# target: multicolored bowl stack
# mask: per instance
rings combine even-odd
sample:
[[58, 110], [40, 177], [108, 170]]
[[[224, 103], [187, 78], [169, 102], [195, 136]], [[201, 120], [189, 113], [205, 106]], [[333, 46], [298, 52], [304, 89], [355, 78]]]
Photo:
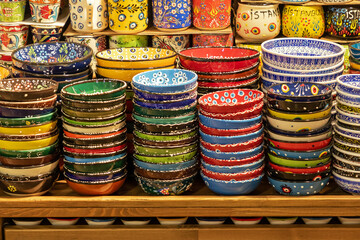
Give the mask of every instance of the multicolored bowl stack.
[[330, 174], [332, 139], [331, 114], [332, 104], [332, 88], [328, 86], [314, 83], [289, 83], [273, 85], [267, 93], [267, 112], [266, 116], [268, 125], [267, 130], [269, 167], [267, 173], [270, 184], [281, 194], [297, 196], [318, 194], [325, 187], [329, 180]]
[[124, 183], [127, 175], [126, 164], [127, 153], [126, 134], [126, 119], [125, 115], [126, 105], [126, 88], [127, 84], [124, 81], [111, 79], [96, 79], [77, 82], [66, 86], [61, 90], [62, 106], [63, 134], [64, 162], [65, 178], [69, 186], [75, 191], [84, 195], [107, 195], [116, 192]]
[[134, 110], [133, 114], [134, 124], [134, 159], [135, 175], [139, 184], [146, 193], [153, 195], [177, 195], [186, 191], [191, 187], [198, 170], [198, 140], [197, 99], [197, 75], [193, 72], [187, 70], [175, 69], [152, 70], [134, 76], [132, 83], [134, 94]]
[[249, 89], [234, 89], [209, 93], [199, 98], [200, 139], [201, 155], [202, 160], [201, 175], [207, 186], [216, 193], [224, 195], [240, 195], [247, 194], [255, 190], [260, 183], [264, 175], [263, 129], [262, 118], [263, 99], [264, 95], [261, 91]]
[[191, 70], [198, 74], [198, 92], [200, 96], [216, 91], [231, 89], [250, 88], [255, 89], [259, 89], [259, 53], [257, 50], [237, 47], [197, 47], [185, 49], [179, 52], [180, 66], [181, 68]]
[[356, 74], [349, 74], [338, 77], [338, 85], [336, 89], [337, 93], [337, 104], [336, 108], [337, 112], [336, 116], [337, 120], [334, 127], [335, 133], [334, 139], [333, 160], [333, 167], [332, 173], [337, 184], [344, 190], [353, 194], [360, 194], [360, 75]]
[[336, 85], [336, 77], [342, 75], [344, 68], [344, 57], [345, 49], [339, 44], [332, 42], [323, 40], [307, 38], [276, 38], [278, 39], [267, 40], [261, 44], [262, 54], [262, 61], [263, 65], [262, 70], [262, 87], [264, 92], [273, 85], [282, 83], [299, 82], [312, 82], [324, 84], [330, 86], [334, 89]]
[[59, 156], [58, 141], [59, 131], [57, 127], [57, 112], [54, 106], [57, 98], [56, 93], [58, 85], [55, 81], [43, 79], [6, 79], [0, 80], [0, 186], [5, 193], [14, 196], [25, 196], [42, 195], [51, 189], [59, 174], [58, 164], [59, 160]]

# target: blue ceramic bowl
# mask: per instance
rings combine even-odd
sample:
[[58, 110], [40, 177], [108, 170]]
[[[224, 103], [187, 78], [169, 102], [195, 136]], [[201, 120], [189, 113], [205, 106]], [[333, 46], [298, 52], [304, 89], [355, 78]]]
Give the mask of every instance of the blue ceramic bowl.
[[64, 167], [64, 171], [65, 171], [67, 176], [73, 179], [80, 181], [89, 181], [93, 182], [100, 181], [104, 181], [118, 178], [126, 174], [126, 163], [122, 168], [116, 169], [113, 170], [105, 173], [86, 173], [74, 171], [67, 169], [65, 165]]
[[300, 196], [313, 195], [319, 193], [327, 184], [330, 178], [330, 176], [317, 181], [292, 181], [280, 180], [272, 178], [268, 176], [268, 178], [270, 185], [272, 185], [277, 192], [283, 195], [294, 196]]
[[270, 71], [263, 68], [262, 69], [262, 76], [266, 78], [278, 81], [289, 82], [298, 82], [296, 83], [305, 82], [325, 82], [329, 81], [334, 80], [343, 73], [344, 67], [341, 69], [331, 73], [315, 74], [308, 75], [304, 74], [298, 74], [282, 73]]
[[65, 151], [64, 156], [66, 161], [77, 164], [87, 164], [104, 163], [123, 159], [127, 157], [127, 153], [126, 152], [122, 152], [118, 154], [113, 154], [115, 155], [100, 157], [90, 158], [81, 158], [68, 156], [66, 152]]
[[207, 149], [200, 144], [200, 148], [202, 152], [206, 157], [223, 160], [240, 160], [242, 159], [251, 157], [256, 155], [262, 152], [263, 150], [263, 145], [261, 145], [257, 147], [246, 151], [236, 152], [228, 152], [212, 151]]
[[271, 86], [283, 83], [285, 82], [270, 79], [263, 76], [261, 76], [261, 80], [263, 88], [266, 90], [268, 90]]
[[146, 91], [154, 93], [177, 93], [182, 92], [193, 89], [195, 87], [197, 79], [197, 74], [193, 72], [188, 70], [176, 69], [164, 69], [160, 70], [156, 70], [148, 71], [138, 74], [133, 77], [132, 83], [135, 88]]
[[14, 67], [30, 72], [44, 74], [60, 74], [81, 72], [87, 69], [92, 59], [93, 52], [91, 48], [87, 45], [69, 42], [50, 42], [46, 43], [31, 44], [16, 50], [11, 55]]
[[149, 101], [135, 97], [134, 98], [134, 103], [142, 107], [144, 107], [154, 109], [166, 109], [183, 108], [189, 106], [193, 104], [197, 101], [197, 96], [196, 94], [194, 95], [189, 97], [185, 99], [178, 100], [162, 101]]
[[200, 135], [203, 141], [213, 144], [233, 144], [245, 142], [252, 140], [259, 137], [263, 134], [264, 127], [261, 128], [261, 129], [255, 132], [243, 135], [229, 136], [219, 136], [206, 134], [199, 130]]
[[346, 122], [347, 124], [359, 126], [360, 124], [360, 115], [352, 114], [346, 112], [342, 110], [337, 107], [336, 106], [337, 113], [336, 118], [341, 121]]
[[360, 104], [360, 96], [358, 95], [350, 94], [342, 91], [338, 85], [335, 90], [337, 93], [337, 98], [339, 98], [339, 100], [345, 103], [348, 103], [358, 105]]
[[267, 62], [275, 66], [291, 69], [302, 70], [310, 70], [326, 68], [337, 64], [342, 61], [345, 51], [344, 47], [336, 43], [317, 39], [305, 38], [277, 38], [275, 39], [267, 40], [261, 44], [262, 58]]
[[345, 191], [354, 195], [359, 195], [360, 193], [360, 179], [358, 178], [345, 177], [338, 174], [333, 171], [332, 173], [335, 181], [340, 188]]
[[262, 116], [260, 115], [252, 118], [240, 120], [232, 120], [218, 119], [212, 118], [205, 116], [200, 113], [199, 112], [199, 117], [200, 121], [204, 126], [212, 128], [221, 129], [240, 129], [247, 128], [256, 124], [260, 123], [262, 119]]
[[339, 76], [337, 79], [337, 84], [339, 89], [345, 93], [347, 93], [355, 95], [360, 95], [360, 75], [358, 74], [347, 74], [345, 75]]
[[54, 107], [46, 108], [19, 108], [3, 106], [0, 106], [0, 117], [11, 118], [20, 118], [31, 117], [35, 116], [44, 115], [54, 111]]
[[244, 195], [254, 191], [259, 185], [264, 175], [265, 174], [261, 174], [259, 177], [247, 180], [241, 181], [227, 181], [219, 180], [207, 177], [202, 173], [200, 173], [205, 183], [209, 188], [212, 191], [218, 194], [223, 195]]
[[198, 162], [198, 158], [197, 156], [192, 159], [187, 161], [186, 161], [170, 164], [165, 164], [145, 162], [137, 159], [138, 158], [133, 157], [134, 163], [141, 168], [146, 169], [152, 171], [177, 171], [179, 170], [188, 168], [192, 166]]
[[134, 93], [134, 95], [140, 98], [152, 101], [161, 101], [178, 100], [191, 97], [191, 96], [196, 95], [197, 84], [196, 84], [193, 89], [187, 90], [183, 92], [171, 93], [154, 93], [138, 89], [136, 87], [132, 86], [132, 89]]
[[349, 44], [349, 49], [350, 55], [354, 57], [355, 58], [359, 58], [360, 56], [360, 42], [356, 42], [356, 43]]
[[264, 157], [257, 161], [249, 164], [240, 165], [230, 166], [225, 166], [215, 165], [209, 164], [201, 160], [202, 166], [206, 169], [213, 172], [224, 173], [234, 173], [247, 172], [260, 168], [263, 164], [265, 157], [264, 155]]
[[292, 101], [316, 101], [331, 98], [333, 89], [326, 85], [315, 83], [299, 83], [293, 82], [295, 83], [285, 83], [274, 85], [268, 89], [267, 94], [269, 98], [278, 99]]
[[275, 155], [287, 158], [303, 160], [307, 160], [321, 158], [327, 155], [331, 155], [332, 144], [331, 144], [324, 148], [318, 150], [300, 151], [293, 151], [280, 149], [273, 146], [272, 147], [269, 143], [268, 147], [269, 151]]

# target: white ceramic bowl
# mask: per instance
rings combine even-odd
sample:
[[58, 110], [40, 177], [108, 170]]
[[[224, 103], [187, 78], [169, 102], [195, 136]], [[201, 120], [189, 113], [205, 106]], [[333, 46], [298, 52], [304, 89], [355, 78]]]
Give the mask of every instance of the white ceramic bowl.
[[259, 223], [262, 219], [262, 217], [245, 217], [247, 218], [239, 217], [231, 217], [231, 219], [235, 225], [254, 225]]
[[186, 220], [187, 222], [188, 217], [177, 217], [179, 218], [171, 217], [170, 218], [164, 217], [157, 217], [157, 219], [160, 223], [162, 225], [180, 225], [185, 224]]
[[302, 221], [303, 220], [305, 224], [314, 225], [327, 224], [331, 221], [332, 217], [302, 217]]
[[284, 131], [290, 131], [295, 132], [307, 130], [312, 130], [319, 129], [325, 126], [329, 121], [331, 117], [332, 116], [330, 116], [323, 118], [311, 120], [285, 120], [267, 115], [266, 116], [268, 122], [272, 127], [281, 129]]
[[24, 177], [22, 176], [30, 177], [34, 177], [45, 174], [51, 173], [58, 165], [59, 160], [53, 162], [41, 165], [36, 165], [24, 167], [11, 167], [1, 166], [0, 164], [0, 174], [5, 175], [7, 175], [17, 177]]
[[38, 219], [32, 218], [13, 218], [12, 220], [16, 225], [21, 226], [33, 226], [41, 224], [41, 222], [44, 220], [41, 218], [36, 218]]
[[79, 217], [73, 218], [57, 218], [49, 217], [47, 218], [50, 223], [55, 226], [67, 226], [76, 224], [80, 218]]
[[115, 222], [116, 218], [115, 217], [111, 218], [105, 218], [99, 217], [101, 218], [95, 218], [85, 217], [85, 221], [86, 221], [88, 225], [96, 225], [98, 226], [111, 225]]
[[271, 223], [269, 224], [276, 225], [285, 225], [294, 224], [298, 218], [299, 217], [267, 217], [267, 220]]
[[360, 224], [360, 217], [338, 217], [338, 218], [342, 224]]
[[270, 138], [276, 140], [280, 141], [295, 142], [311, 142], [323, 140], [328, 138], [332, 136], [332, 129], [328, 129], [330, 130], [319, 134], [310, 134], [306, 136], [295, 136], [297, 137], [287, 135], [279, 134], [268, 129], [267, 132]]
[[141, 219], [141, 220], [136, 218], [132, 219], [127, 219], [121, 218], [121, 220], [124, 225], [135, 226], [147, 225], [151, 220], [151, 218], [147, 219]]
[[195, 218], [199, 225], [220, 225], [224, 223], [226, 219], [225, 217], [214, 218], [208, 217], [210, 218], [205, 217], [203, 218], [197, 217]]

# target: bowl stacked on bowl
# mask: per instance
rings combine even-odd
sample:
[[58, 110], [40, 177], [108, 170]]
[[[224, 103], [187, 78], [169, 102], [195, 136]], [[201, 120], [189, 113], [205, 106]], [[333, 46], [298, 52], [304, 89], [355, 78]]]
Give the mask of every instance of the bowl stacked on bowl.
[[340, 45], [333, 42], [316, 39], [304, 38], [280, 38], [276, 39], [268, 40], [261, 44], [263, 65], [262, 72], [262, 80], [263, 88], [266, 90], [273, 85], [281, 83], [298, 82], [312, 82], [321, 83], [335, 88], [336, 84], [336, 77], [342, 75], [344, 68], [344, 55], [345, 49]]
[[350, 68], [349, 70], [350, 74], [359, 74], [360, 72], [360, 42], [356, 42], [354, 43], [350, 43], [348, 47], [349, 49], [350, 56], [349, 57]]
[[230, 89], [250, 88], [257, 89], [259, 86], [258, 82], [259, 78], [259, 53], [257, 50], [238, 47], [198, 47], [194, 48], [190, 48], [180, 51], [179, 56], [181, 68], [195, 71], [198, 75], [198, 90], [200, 96], [211, 92]]
[[92, 49], [89, 47], [83, 44], [64, 42], [48, 42], [46, 43], [41, 43], [31, 44], [16, 50], [12, 53], [12, 63], [13, 61], [12, 69], [14, 77], [23, 77], [40, 78], [53, 79], [59, 83], [58, 93], [60, 93], [61, 88], [73, 82], [92, 78], [92, 73], [90, 65], [92, 54]]
[[232, 89], [206, 94], [199, 98], [200, 137], [202, 164], [201, 171], [201, 175], [207, 186], [216, 193], [224, 195], [240, 195], [247, 194], [255, 190], [260, 183], [264, 173], [263, 132], [262, 116], [263, 98], [264, 94], [260, 91], [251, 89]]
[[329, 180], [330, 174], [332, 139], [331, 114], [332, 104], [332, 88], [326, 85], [311, 83], [289, 83], [273, 85], [267, 93], [267, 116], [268, 127], [267, 129], [269, 166], [268, 171], [268, 178], [270, 183], [279, 194], [296, 196], [307, 195], [312, 195], [321, 191], [326, 185]]
[[343, 190], [353, 194], [360, 194], [360, 99], [359, 95], [360, 91], [360, 75], [356, 74], [349, 74], [338, 77], [338, 85], [336, 90], [338, 91], [336, 111], [337, 110], [334, 141], [333, 162], [333, 175], [336, 182]]
[[9, 195], [20, 196], [42, 195], [51, 189], [59, 174], [58, 165], [59, 154], [58, 143], [57, 113], [54, 107], [57, 97], [55, 93], [58, 85], [55, 81], [43, 79], [20, 79], [6, 79], [0, 80], [0, 161], [1, 165], [0, 170], [0, 185], [3, 191]]
[[108, 79], [93, 79], [74, 83], [66, 86], [62, 89], [61, 94], [62, 101], [63, 139], [65, 162], [64, 168], [66, 181], [71, 188], [77, 192], [84, 195], [106, 195], [114, 193], [122, 186], [125, 181], [127, 173], [126, 168], [127, 147], [126, 140], [126, 121], [125, 112], [126, 106], [125, 102], [126, 96], [126, 82], [120, 80]]
[[178, 69], [165, 69], [161, 70], [153, 70], [135, 75], [132, 82], [134, 94], [134, 110], [133, 114], [134, 124], [134, 156], [135, 175], [139, 184], [146, 193], [153, 195], [177, 195], [183, 193], [191, 187], [195, 176], [198, 170], [198, 127], [196, 105], [197, 107], [197, 74], [191, 71]]

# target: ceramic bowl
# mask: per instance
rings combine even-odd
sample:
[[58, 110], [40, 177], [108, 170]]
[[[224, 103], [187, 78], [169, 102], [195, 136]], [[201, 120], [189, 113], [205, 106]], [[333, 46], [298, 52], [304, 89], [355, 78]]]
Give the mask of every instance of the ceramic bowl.
[[65, 149], [63, 149], [65, 160], [74, 163], [84, 164], [89, 163], [100, 163], [118, 159], [119, 160], [123, 159], [122, 158], [126, 159], [127, 152], [127, 148], [123, 148], [119, 149], [121, 150], [110, 151], [103, 153], [91, 153], [93, 152], [87, 153], [74, 153], [70, 152]]
[[253, 133], [260, 130], [261, 129], [263, 125], [262, 122], [259, 123], [251, 126], [247, 128], [237, 129], [219, 129], [208, 127], [199, 122], [199, 126], [202, 132], [210, 135], [223, 136], [237, 136], [249, 134]]
[[[42, 134], [50, 132], [56, 129], [57, 127], [57, 119], [50, 119], [50, 121], [40, 123], [36, 125], [31, 125], [26, 123], [30, 123], [31, 119], [30, 117], [28, 122], [25, 121], [25, 124], [21, 126], [1, 126], [0, 128], [1, 134], [0, 136], [9, 135], [24, 135], [31, 136], [31, 135], [35, 136], [38, 134]], [[11, 120], [16, 118], [3, 118], [5, 122], [7, 120], [5, 119], [9, 119]], [[51, 112], [50, 115], [51, 115], [55, 112]], [[28, 118], [21, 118], [23, 120]], [[50, 117], [53, 118], [53, 116]]]
[[216, 151], [210, 150], [201, 145], [200, 146], [201, 152], [207, 157], [216, 159], [225, 160], [242, 160], [240, 159], [251, 157], [256, 155], [262, 152], [263, 148], [263, 145], [260, 145], [249, 150], [236, 152], [228, 152]]
[[201, 173], [205, 176], [215, 180], [234, 181], [243, 181], [255, 178], [263, 174], [265, 165], [263, 163], [260, 167], [254, 170], [250, 171], [234, 173], [223, 173], [215, 172], [208, 170], [203, 167], [201, 167]]
[[360, 54], [360, 46], [359, 42], [354, 42], [356, 43], [350, 43], [349, 46], [348, 45], [350, 55], [354, 57], [355, 58], [359, 58]]
[[360, 97], [356, 95], [343, 92], [340, 88], [340, 87], [337, 86], [335, 89], [335, 90], [337, 94], [337, 98], [342, 101], [342, 102], [346, 104], [347, 103], [358, 105], [360, 104]]
[[30, 101], [39, 100], [50, 97], [56, 93], [59, 84], [55, 81], [47, 79], [22, 78], [13, 79], [9, 79], [4, 79], [0, 80], [0, 100], [7, 101], [23, 101], [25, 102]]
[[266, 92], [271, 86], [279, 84], [283, 84], [285, 82], [270, 79], [263, 76], [261, 76], [261, 81], [263, 89], [263, 92], [266, 93]]
[[3, 176], [19, 177], [23, 177], [25, 176], [30, 178], [31, 177], [35, 177], [41, 175], [48, 174], [54, 171], [57, 167], [59, 162], [57, 158], [54, 162], [47, 163], [40, 165], [36, 165], [19, 167], [7, 166], [0, 166], [0, 174], [5, 175]]
[[177, 140], [176, 138], [172, 138], [172, 140], [164, 141], [150, 140], [142, 138], [137, 135], [139, 133], [136, 131], [134, 131], [132, 136], [135, 141], [140, 144], [147, 145], [163, 147], [176, 146], [185, 144], [189, 144], [193, 142], [198, 140], [198, 135], [196, 131], [190, 132], [190, 134], [187, 133], [180, 136], [181, 138]]
[[169, 109], [174, 109], [183, 108], [191, 105], [197, 102], [197, 96], [195, 93], [194, 95], [180, 100], [160, 101], [150, 101], [143, 99], [139, 98], [135, 95], [133, 99], [133, 102], [141, 107], [144, 107], [154, 109], [164, 110]]
[[[180, 141], [186, 140], [187, 139], [191, 139], [196, 136], [198, 135], [198, 131], [196, 127], [195, 128], [182, 131], [176, 131], [168, 133], [159, 133], [145, 132], [135, 128], [133, 132], [134, 136], [143, 140], [153, 141], [157, 142], [161, 142], [165, 143], [166, 142], [170, 142], [174, 143]], [[177, 144], [181, 146], [181, 143]], [[152, 145], [150, 144], [145, 144], [148, 145]]]
[[201, 225], [220, 225], [224, 223], [226, 219], [226, 217], [197, 217], [195, 218], [198, 224]]
[[11, 177], [7, 175], [0, 175], [0, 186], [3, 191], [7, 194], [13, 196], [23, 197], [30, 196], [39, 196], [44, 194], [51, 190], [54, 184], [57, 180], [59, 176], [59, 170], [56, 168], [51, 172], [42, 175], [38, 175], [33, 177], [25, 176], [27, 177]]
[[358, 70], [360, 70], [360, 61], [356, 58], [354, 58], [354, 57], [350, 55], [349, 58], [350, 67], [353, 69]]
[[352, 103], [344, 102], [341, 99], [337, 98], [336, 99], [336, 108], [341, 110], [345, 112], [350, 114], [359, 115], [360, 113], [360, 105], [357, 105]]
[[10, 150], [32, 150], [41, 148], [49, 146], [56, 142], [58, 138], [59, 132], [55, 130], [53, 133], [49, 134], [41, 135], [41, 137], [40, 137], [25, 139], [22, 136], [17, 138], [18, 137], [9, 138], [5, 136], [5, 137], [0, 138], [0, 145], [1, 145], [3, 149]]
[[258, 186], [260, 184], [262, 177], [263, 179], [264, 174], [252, 179], [241, 181], [236, 181], [230, 180], [232, 181], [217, 180], [206, 176], [202, 173], [200, 173], [205, 183], [209, 188], [212, 191], [218, 194], [223, 195], [244, 195], [254, 191]]
[[181, 170], [190, 168], [195, 165], [197, 165], [198, 160], [197, 154], [195, 157], [189, 160], [175, 163], [167, 163], [169, 164], [161, 163], [154, 163], [143, 161], [140, 160], [135, 157], [133, 158], [134, 162], [134, 166], [135, 165], [141, 168], [156, 172], [157, 171], [159, 172], [164, 171], [162, 172], [171, 171], [181, 171]]
[[360, 153], [360, 149], [358, 144], [350, 143], [338, 138], [339, 137], [334, 137], [334, 147], [336, 146], [337, 148], [351, 153], [351, 155], [353, 155], [357, 156], [358, 153]]
[[157, 217], [157, 219], [161, 225], [181, 225], [185, 224], [188, 218], [189, 217]]
[[264, 137], [262, 134], [261, 136], [245, 142], [236, 143], [232, 144], [212, 144], [205, 141], [200, 138], [200, 144], [205, 148], [212, 151], [219, 152], [234, 152], [245, 151], [253, 149], [259, 146], [263, 143]]
[[153, 117], [162, 117], [166, 118], [173, 117], [180, 117], [184, 115], [194, 114], [197, 106], [196, 102], [190, 105], [181, 108], [165, 109], [154, 109], [143, 107], [140, 106], [133, 101], [132, 104], [133, 102], [134, 113], [139, 115]]
[[[136, 121], [142, 122], [146, 124], [170, 125], [180, 124], [186, 122], [192, 121], [196, 119], [197, 119], [196, 113], [194, 112], [192, 112], [179, 116], [162, 117], [148, 116], [138, 115], [138, 114], [134, 112], [132, 115], [132, 118]], [[142, 131], [139, 129], [138, 129], [138, 130]]]
[[327, 108], [332, 105], [332, 98], [328, 98], [323, 100], [315, 101], [302, 102], [296, 101], [296, 102], [278, 99], [267, 97], [266, 102], [267, 100], [267, 104], [270, 108], [275, 109], [282, 111], [295, 112], [310, 112], [322, 110]]
[[326, 170], [321, 172], [311, 173], [293, 173], [281, 171], [275, 169], [271, 167], [268, 167], [267, 171], [267, 175], [272, 178], [283, 180], [296, 181], [318, 181], [331, 175], [331, 171], [330, 168]]
[[85, 217], [85, 221], [86, 221], [88, 225], [99, 226], [111, 225], [115, 222], [116, 218], [117, 217], [96, 217], [98, 218], [90, 217]]
[[55, 152], [44, 156], [34, 157], [10, 157], [0, 156], [0, 163], [5, 166], [20, 167], [30, 166], [37, 165], [41, 165], [49, 163], [54, 161], [59, 158], [59, 153], [60, 152], [56, 151]]
[[172, 155], [166, 156], [157, 156], [147, 155], [143, 155], [136, 153], [134, 153], [134, 157], [142, 161], [153, 163], [162, 163], [166, 164], [175, 163], [186, 161], [187, 161], [195, 157], [197, 153], [197, 148], [195, 151], [187, 152], [176, 155], [170, 156]]
[[207, 117], [199, 113], [199, 117], [200, 121], [204, 126], [217, 129], [241, 129], [248, 128], [261, 122], [261, 115], [253, 117], [253, 118], [238, 120], [234, 120], [218, 119]]
[[326, 172], [326, 171], [330, 170], [331, 166], [331, 162], [329, 162], [326, 164], [321, 166], [309, 167], [305, 168], [297, 167], [287, 167], [269, 162], [269, 168], [279, 172], [285, 172], [291, 174], [314, 174], [322, 172]]
[[[243, 165], [247, 165], [254, 164], [259, 161], [264, 157], [264, 151], [261, 151], [261, 152], [255, 155], [248, 157], [240, 159], [234, 159], [236, 160], [230, 159], [218, 159], [205, 156], [202, 152], [200, 154], [203, 162], [209, 165], [216, 166], [216, 168], [229, 167], [234, 167], [234, 169], [239, 168]], [[231, 171], [230, 168], [227, 170], [223, 170], [226, 171]]]
[[294, 224], [298, 218], [299, 217], [267, 217], [267, 219], [270, 223], [272, 225], [285, 225]]
[[267, 115], [266, 114], [266, 118], [269, 124], [274, 128], [278, 128], [284, 130], [282, 131], [297, 132], [305, 132], [322, 129], [329, 121], [331, 117], [332, 116], [328, 116], [323, 118], [308, 120], [285, 120]]
[[195, 48], [191, 48], [185, 49], [179, 52], [179, 57], [181, 65], [186, 69], [204, 72], [225, 72], [238, 71], [246, 69], [250, 66], [256, 64], [259, 60], [259, 53], [257, 50], [237, 47], [197, 47]]
[[350, 169], [352, 169], [352, 168], [355, 164], [360, 162], [360, 154], [359, 154], [352, 152], [344, 150], [340, 148], [335, 145], [333, 147], [333, 157], [336, 159], [335, 157], [340, 157], [342, 161], [346, 159], [348, 159], [345, 161], [350, 161], [350, 164], [346, 166]]
[[301, 101], [303, 102], [324, 100], [330, 98], [331, 98], [333, 89], [325, 85], [316, 83], [299, 83], [295, 82], [293, 83], [285, 83], [273, 85], [267, 92], [267, 96], [271, 98], [276, 99], [291, 101]]
[[231, 79], [224, 81], [223, 79], [222, 81], [218, 80], [210, 80], [198, 78], [198, 83], [199, 89], [217, 90], [217, 91], [235, 88], [241, 88], [243, 89], [248, 88], [252, 88], [249, 86], [257, 84], [260, 78], [259, 73], [255, 73], [254, 75], [247, 77], [243, 79]]
[[345, 49], [340, 45], [333, 42], [315, 39], [303, 38], [276, 38], [278, 39], [267, 40], [261, 44], [261, 50], [263, 55], [263, 59], [272, 65], [290, 69], [305, 70], [310, 70], [326, 68], [337, 64], [342, 61], [345, 51]]
[[339, 216], [338, 218], [342, 224], [360, 224], [360, 217], [341, 217]]
[[95, 135], [111, 133], [115, 132], [124, 128], [126, 124], [125, 118], [124, 118], [119, 121], [115, 122], [112, 124], [106, 124], [105, 126], [101, 125], [85, 125], [87, 126], [80, 125], [76, 125], [70, 124], [66, 122], [63, 122], [63, 127], [66, 131], [74, 133], [87, 134], [95, 134]]
[[[359, 162], [353, 161], [347, 158], [343, 158], [347, 156], [347, 154], [340, 154], [334, 150], [333, 156], [333, 160], [334, 166], [335, 166], [341, 170], [345, 170], [359, 172], [360, 170], [360, 166]], [[343, 169], [340, 169], [341, 168]]]
[[0, 105], [2, 106], [16, 108], [24, 108], [22, 109], [31, 108], [47, 108], [54, 107], [55, 104], [57, 99], [57, 95], [55, 94], [51, 96], [43, 99], [41, 100], [21, 102], [15, 101], [9, 102], [11, 101], [0, 101]]
[[91, 101], [86, 100], [86, 101], [66, 98], [65, 96], [61, 96], [62, 105], [63, 103], [67, 106], [74, 108], [88, 109], [92, 110], [93, 109], [106, 108], [121, 104], [125, 104], [126, 100], [126, 97], [125, 92], [124, 94], [120, 96], [113, 99], [107, 100]]
[[[113, 142], [121, 142], [125, 140], [126, 138], [126, 128], [123, 128], [120, 132], [119, 130], [120, 133], [115, 135], [111, 135], [107, 137], [99, 138], [87, 138], [89, 137], [83, 138], [73, 138], [67, 137], [65, 134], [63, 137], [63, 141], [65, 141], [65, 142], [73, 145], [86, 146], [91, 146], [99, 144], [109, 144]], [[91, 136], [93, 135], [89, 135], [87, 136]]]
[[333, 171], [332, 174], [337, 185], [343, 190], [354, 195], [359, 195], [360, 193], [360, 180], [359, 178], [355, 178], [342, 176], [337, 173]]
[[297, 151], [291, 150], [286, 150], [274, 147], [275, 146], [269, 145], [268, 146], [268, 150], [275, 155], [277, 155], [281, 157], [287, 157], [289, 158], [306, 160], [320, 158], [327, 156], [331, 154], [332, 145], [330, 143], [329, 145], [323, 148], [316, 150]]
[[12, 218], [12, 221], [18, 226], [33, 226], [40, 225], [43, 220], [43, 218]]
[[191, 152], [198, 148], [198, 144], [199, 143], [195, 142], [188, 144], [176, 146], [160, 147], [159, 146], [145, 145], [140, 144], [135, 141], [134, 142], [134, 149], [136, 153], [144, 155], [155, 156], [169, 156], [178, 155], [184, 153]]
[[44, 115], [54, 111], [54, 107], [42, 108], [18, 108], [14, 107], [2, 106], [0, 104], [0, 117], [13, 118], [20, 118], [31, 117], [35, 116]]
[[63, 142], [63, 149], [71, 153], [78, 154], [99, 154], [124, 150], [127, 146], [126, 141], [126, 139], [123, 140], [119, 142], [115, 142], [107, 144], [99, 144], [89, 145], [85, 146], [75, 145], [65, 142]]
[[331, 135], [329, 138], [323, 140], [311, 142], [294, 142], [290, 141], [288, 142], [284, 141], [280, 141], [269, 138], [268, 139], [270, 145], [274, 146], [277, 148], [285, 150], [296, 151], [301, 151], [318, 150], [326, 147], [331, 143], [332, 139]]
[[234, 173], [249, 172], [259, 168], [263, 165], [264, 159], [264, 157], [256, 161], [248, 164], [238, 165], [229, 166], [217, 165], [213, 165], [206, 162], [202, 159], [201, 162], [203, 168], [212, 172], [223, 173]]
[[126, 172], [124, 175], [117, 178], [103, 181], [93, 181], [95, 182], [89, 181], [80, 181], [73, 179], [69, 178], [64, 172], [65, 179], [70, 188], [74, 190], [76, 192], [82, 195], [109, 195], [119, 190], [124, 183], [126, 178]]
[[313, 195], [319, 193], [327, 184], [330, 178], [330, 176], [322, 179], [318, 181], [293, 181], [281, 180], [274, 178], [272, 178], [268, 176], [268, 178], [270, 185], [272, 185], [277, 192], [283, 195], [294, 196], [300, 196]]
[[47, 220], [52, 224], [50, 225], [59, 226], [65, 226], [74, 225], [78, 222], [80, 218], [79, 217], [73, 218], [62, 218], [48, 217]]
[[332, 106], [329, 106], [328, 108], [316, 111], [303, 113], [305, 112], [291, 112], [273, 109], [268, 106], [267, 111], [267, 113], [271, 116], [281, 119], [290, 120], [310, 120], [322, 118], [327, 117], [331, 114]]
[[[239, 111], [243, 111], [249, 109], [251, 109], [258, 104], [263, 101], [264, 94], [257, 90], [245, 89], [241, 89], [237, 90], [233, 89], [234, 90], [229, 90], [223, 91], [207, 94], [199, 98], [199, 102], [200, 108], [207, 112], [211, 113], [235, 113]], [[227, 110], [224, 112], [224, 108]]]
[[139, 121], [135, 119], [134, 120], [133, 122], [135, 127], [141, 131], [145, 132], [162, 133], [170, 133], [174, 131], [181, 132], [187, 131], [189, 129], [193, 129], [197, 127], [198, 123], [198, 119], [196, 117], [195, 119], [181, 123], [175, 124], [151, 124]]
[[277, 165], [293, 168], [305, 168], [316, 167], [328, 164], [331, 157], [331, 155], [325, 156], [321, 158], [315, 158], [307, 160], [284, 157], [278, 156], [268, 152], [269, 161]]
[[176, 56], [176, 52], [168, 49], [155, 48], [147, 47], [145, 48], [139, 47], [135, 48], [124, 48], [110, 49], [98, 52], [95, 56], [98, 65], [102, 67], [131, 68], [142, 68], [155, 67], [168, 66], [175, 63]]
[[306, 132], [302, 134], [294, 134], [291, 132], [283, 131], [275, 129], [270, 126], [267, 129], [267, 133], [269, 137], [269, 138], [280, 141], [291, 142], [307, 142], [305, 141], [313, 142], [322, 140], [327, 139], [332, 136], [332, 132], [333, 130], [331, 126], [327, 127], [329, 128], [323, 129], [326, 131], [316, 132], [314, 133]]
[[58, 149], [59, 142], [57, 140], [55, 143], [49, 146], [43, 148], [30, 150], [9, 150], [1, 148], [0, 149], [0, 154], [1, 156], [10, 157], [20, 158], [39, 157], [44, 156], [50, 154], [54, 152]]
[[37, 73], [50, 74], [73, 73], [82, 71], [89, 67], [93, 53], [92, 49], [88, 46], [82, 44], [66, 42], [49, 42], [47, 43], [31, 44], [16, 50], [11, 55], [14, 66], [23, 70]]
[[339, 161], [334, 161], [333, 166], [333, 167], [332, 171], [340, 175], [345, 177], [356, 178], [360, 178], [360, 171], [352, 170], [346, 168], [338, 165], [337, 162]]
[[125, 225], [136, 226], [146, 225], [150, 223], [151, 219], [152, 218], [144, 217], [129, 217], [125, 218], [121, 218], [121, 222]]
[[337, 106], [335, 107], [337, 112], [336, 119], [340, 122], [345, 122], [347, 124], [356, 126], [360, 126], [360, 115], [349, 113], [344, 111], [340, 109]]
[[360, 78], [358, 74], [345, 74], [347, 75], [340, 76], [337, 78], [338, 88], [345, 93], [349, 94], [356, 95], [360, 94]]
[[197, 173], [187, 177], [169, 180], [165, 180], [151, 179], [140, 176], [135, 173], [135, 174], [137, 181], [141, 187], [147, 194], [154, 195], [166, 196], [167, 195], [178, 195], [190, 189], [194, 181], [194, 177], [195, 177]]
[[231, 217], [232, 222], [236, 225], [254, 225], [260, 223], [260, 222], [262, 219], [262, 217]]

